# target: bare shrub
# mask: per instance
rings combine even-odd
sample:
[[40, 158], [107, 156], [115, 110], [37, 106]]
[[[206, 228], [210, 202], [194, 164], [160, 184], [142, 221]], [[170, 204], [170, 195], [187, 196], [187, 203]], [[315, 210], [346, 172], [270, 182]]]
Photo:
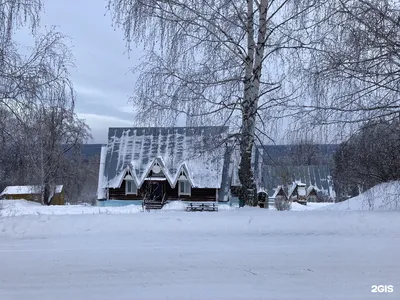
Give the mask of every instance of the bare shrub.
[[328, 203], [333, 202], [331, 203], [335, 202], [333, 197], [324, 193], [325, 192], [318, 191], [320, 192], [317, 192], [318, 199], [317, 202], [330, 202]]
[[276, 197], [275, 200], [275, 206], [276, 210], [281, 211], [287, 211], [291, 209], [291, 202], [287, 200], [282, 197]]
[[[391, 121], [369, 122], [349, 139], [340, 145], [334, 156], [334, 177], [335, 187], [340, 197], [345, 199], [347, 195], [354, 196], [378, 184], [400, 179], [400, 164], [398, 158], [400, 155], [400, 141], [398, 134], [400, 127], [400, 123], [397, 119], [396, 121]], [[367, 205], [372, 208], [372, 202]]]

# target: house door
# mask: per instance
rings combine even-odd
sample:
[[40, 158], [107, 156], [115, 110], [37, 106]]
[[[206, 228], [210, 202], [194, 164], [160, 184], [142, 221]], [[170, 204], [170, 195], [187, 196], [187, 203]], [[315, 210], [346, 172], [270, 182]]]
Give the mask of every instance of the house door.
[[153, 199], [156, 201], [162, 201], [163, 193], [164, 187], [163, 189], [164, 184], [160, 182], [153, 182], [152, 185], [152, 189]]

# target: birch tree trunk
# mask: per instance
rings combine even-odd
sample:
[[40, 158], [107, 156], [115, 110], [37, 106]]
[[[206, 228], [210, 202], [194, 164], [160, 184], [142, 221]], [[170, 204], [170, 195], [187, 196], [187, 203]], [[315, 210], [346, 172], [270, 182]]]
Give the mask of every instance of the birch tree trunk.
[[261, 0], [259, 4], [259, 23], [257, 44], [255, 43], [254, 26], [253, 17], [254, 19], [254, 4], [252, 0], [247, 0], [248, 13], [247, 22], [247, 43], [248, 47], [245, 67], [246, 73], [244, 83], [244, 99], [242, 103], [242, 122], [240, 147], [241, 159], [239, 169], [239, 178], [242, 186], [240, 198], [240, 207], [244, 204], [255, 206], [257, 203], [256, 193], [257, 194], [253, 171], [251, 162], [254, 142], [256, 119], [260, 89], [260, 81], [262, 70], [262, 64], [266, 40], [267, 22], [267, 14], [268, 0]]

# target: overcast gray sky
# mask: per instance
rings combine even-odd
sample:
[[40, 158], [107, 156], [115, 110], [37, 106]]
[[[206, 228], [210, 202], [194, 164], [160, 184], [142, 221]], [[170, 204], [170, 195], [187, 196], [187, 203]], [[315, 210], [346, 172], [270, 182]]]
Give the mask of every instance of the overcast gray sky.
[[141, 47], [127, 55], [122, 31], [119, 29], [113, 30], [110, 14], [106, 12], [106, 1], [102, 0], [44, 0], [45, 10], [41, 18], [41, 27], [57, 26], [57, 30], [68, 36], [71, 40], [76, 68], [71, 70], [72, 80], [77, 93], [77, 100], [76, 111], [80, 118], [84, 118], [92, 130], [93, 139], [92, 143], [105, 143], [107, 139], [107, 128], [114, 126], [131, 126], [134, 117], [132, 104], [128, 104], [128, 97], [132, 95], [135, 77], [129, 70], [138, 63], [141, 52]]
[[[70, 70], [73, 83], [77, 93], [76, 111], [79, 117], [86, 120], [92, 131], [93, 139], [89, 143], [106, 143], [108, 127], [127, 127], [133, 125], [134, 115], [133, 105], [127, 102], [133, 93], [135, 82], [135, 75], [129, 70], [139, 63], [139, 59], [143, 54], [141, 45], [132, 45], [132, 52], [128, 55], [122, 30], [113, 28], [110, 14], [106, 10], [107, 0], [43, 0], [45, 9], [41, 16], [41, 26], [44, 31], [46, 27], [56, 26], [56, 29], [69, 37], [76, 67]], [[30, 40], [24, 33], [19, 38], [22, 42]], [[281, 125], [280, 132], [285, 129]]]

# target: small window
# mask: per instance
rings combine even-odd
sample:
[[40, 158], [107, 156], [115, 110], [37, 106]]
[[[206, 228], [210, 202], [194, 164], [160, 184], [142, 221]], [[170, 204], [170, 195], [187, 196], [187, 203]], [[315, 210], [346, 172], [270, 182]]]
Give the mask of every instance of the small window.
[[179, 181], [179, 195], [189, 195], [190, 197], [191, 193], [191, 187], [189, 181], [185, 181], [187, 180], [183, 181]]
[[127, 196], [129, 194], [133, 194], [137, 195], [137, 187], [134, 181], [132, 180], [126, 180], [125, 183], [126, 188], [126, 192]]

